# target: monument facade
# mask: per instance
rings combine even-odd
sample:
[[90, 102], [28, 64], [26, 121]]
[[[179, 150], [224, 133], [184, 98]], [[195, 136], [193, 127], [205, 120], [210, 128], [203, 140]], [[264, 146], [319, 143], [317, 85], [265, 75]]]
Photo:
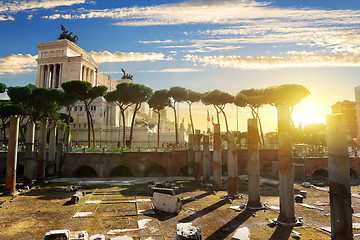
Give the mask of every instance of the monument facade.
[[[128, 74], [122, 69], [124, 76], [118, 81], [113, 80], [108, 76], [101, 74], [98, 70], [98, 65], [94, 59], [84, 50], [75, 44], [77, 38], [68, 35], [66, 29], [62, 27], [63, 32], [59, 40], [37, 44], [38, 52], [38, 62], [36, 83], [36, 87], [56, 88], [61, 90], [61, 84], [68, 81], [75, 80], [79, 80], [89, 82], [94, 86], [104, 85], [108, 87], [108, 91], [112, 91], [116, 89], [116, 85], [122, 82], [132, 82], [133, 75]], [[116, 104], [107, 103], [103, 96], [94, 100], [90, 108], [96, 134], [96, 145], [102, 147], [106, 146], [111, 147], [119, 146], [122, 141], [122, 123], [120, 111]], [[154, 147], [157, 142], [157, 126], [152, 126], [155, 121], [151, 119], [151, 111], [146, 112], [143, 105], [137, 116], [136, 125], [134, 128], [132, 146], [139, 147]], [[71, 126], [72, 130], [72, 145], [87, 146], [87, 119], [84, 104], [79, 101], [75, 106], [70, 109], [74, 121]], [[166, 119], [166, 113], [162, 118], [161, 135], [160, 133], [161, 143], [175, 142], [174, 129], [168, 126], [173, 126], [170, 121]], [[130, 107], [125, 114], [126, 129], [126, 140], [129, 140], [129, 133], [132, 114], [132, 110]], [[182, 136], [184, 135], [184, 129], [180, 129]]]

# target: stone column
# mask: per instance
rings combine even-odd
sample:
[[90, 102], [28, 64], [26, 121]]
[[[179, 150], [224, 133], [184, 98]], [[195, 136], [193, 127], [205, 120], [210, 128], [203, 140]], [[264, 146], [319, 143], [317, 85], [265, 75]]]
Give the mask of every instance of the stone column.
[[195, 170], [195, 175], [194, 173], [195, 180], [199, 180], [202, 174], [201, 171], [201, 148], [200, 144], [201, 140], [200, 130], [195, 130], [195, 149], [194, 158], [195, 162], [194, 166]]
[[43, 65], [43, 74], [42, 81], [43, 79], [42, 83], [42, 87], [46, 87], [47, 85], [47, 79], [48, 69], [49, 69], [48, 65]]
[[13, 195], [16, 191], [16, 178], [17, 156], [18, 143], [19, 125], [19, 118], [16, 116], [12, 116], [10, 119], [9, 136], [8, 143], [7, 164], [6, 170], [5, 189], [5, 194]]
[[61, 160], [63, 149], [63, 144], [64, 128], [64, 124], [60, 124], [58, 128], [58, 137], [56, 153], [56, 157], [55, 172], [58, 176], [60, 176], [61, 168]]
[[331, 227], [331, 239], [353, 239], [352, 230], [352, 217], [351, 200], [350, 181], [349, 160], [347, 150], [347, 140], [345, 122], [345, 118], [343, 114], [335, 114], [333, 115], [327, 115], [327, 133], [328, 155], [328, 165], [330, 185], [329, 187], [330, 199]]
[[238, 194], [238, 181], [237, 160], [237, 153], [236, 148], [235, 137], [234, 133], [228, 132], [227, 136], [228, 140], [228, 149], [227, 153], [228, 169], [228, 195], [231, 196], [237, 196]]
[[248, 200], [247, 207], [252, 208], [261, 208], [262, 206], [260, 199], [260, 173], [259, 150], [259, 139], [257, 121], [256, 119], [248, 119], [248, 162], [247, 166], [248, 176]]
[[44, 65], [40, 65], [39, 75], [38, 78], [37, 87], [42, 87], [44, 82]]
[[214, 128], [213, 145], [213, 166], [214, 184], [215, 189], [220, 190], [222, 187], [222, 166], [221, 149], [221, 145], [220, 128], [220, 124], [214, 124]]
[[29, 121], [27, 124], [26, 137], [26, 148], [24, 164], [24, 174], [23, 183], [26, 184], [30, 184], [32, 183], [33, 175], [33, 167], [32, 169], [33, 163], [33, 157], [34, 145], [35, 129], [35, 125], [33, 121]]
[[194, 175], [194, 134], [189, 134], [188, 144], [189, 148], [188, 153], [188, 176], [190, 176]]
[[39, 142], [38, 161], [37, 182], [40, 183], [44, 182], [45, 180], [45, 168], [46, 148], [46, 137], [48, 121], [46, 118], [42, 118], [40, 124]]
[[296, 222], [295, 218], [294, 205], [294, 173], [292, 156], [291, 145], [290, 115], [289, 111], [289, 107], [285, 106], [277, 106], [278, 122], [278, 148], [279, 170], [279, 186], [280, 208], [280, 213], [277, 221], [281, 224], [285, 225], [288, 224], [292, 224]]
[[59, 80], [58, 85], [59, 83], [58, 88], [62, 87], [61, 86], [62, 82], [62, 74], [63, 64], [59, 64]]
[[205, 183], [210, 183], [210, 158], [209, 141], [209, 135], [203, 135], [203, 179]]
[[55, 169], [56, 151], [56, 122], [52, 122], [50, 126], [50, 135], [49, 144], [48, 163], [48, 174], [49, 176], [53, 176], [55, 173]]
[[54, 67], [54, 73], [53, 88], [58, 88], [58, 77], [59, 73], [58, 66], [60, 64], [55, 64]]

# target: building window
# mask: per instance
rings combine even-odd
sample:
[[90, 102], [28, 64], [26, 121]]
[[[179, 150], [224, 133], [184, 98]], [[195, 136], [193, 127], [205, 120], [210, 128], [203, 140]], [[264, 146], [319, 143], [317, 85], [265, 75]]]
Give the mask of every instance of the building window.
[[82, 106], [78, 107], [81, 109], [78, 111], [82, 111]]
[[77, 111], [77, 107], [78, 106], [74, 107], [74, 111]]

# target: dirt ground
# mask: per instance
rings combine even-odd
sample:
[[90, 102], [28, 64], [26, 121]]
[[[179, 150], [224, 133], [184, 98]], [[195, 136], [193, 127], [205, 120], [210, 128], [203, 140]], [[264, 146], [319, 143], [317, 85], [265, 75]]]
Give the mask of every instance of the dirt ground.
[[[323, 227], [330, 227], [329, 196], [327, 192], [295, 185], [295, 194], [302, 190], [307, 190], [307, 197], [303, 202], [316, 208], [311, 210], [295, 202], [295, 212], [297, 217], [302, 217], [303, 227], [285, 228], [269, 226], [269, 219], [276, 219], [278, 215], [279, 200], [277, 187], [263, 184], [261, 188], [261, 201], [273, 209], [252, 212], [244, 209], [237, 211], [229, 207], [247, 204], [247, 182], [239, 179], [239, 192], [243, 196], [230, 202], [225, 196], [227, 192], [223, 191], [214, 192], [193, 181], [176, 181], [176, 194], [182, 199], [183, 207], [179, 214], [169, 214], [158, 211], [153, 211], [152, 193], [145, 183], [129, 186], [120, 186], [100, 185], [82, 186], [86, 194], [77, 204], [70, 204], [69, 200], [74, 193], [62, 191], [71, 184], [67, 183], [52, 183], [44, 184], [23, 193], [14, 198], [2, 196], [0, 201], [5, 201], [0, 206], [0, 239], [44, 239], [45, 233], [51, 230], [69, 229], [74, 240], [80, 230], [86, 230], [90, 236], [96, 234], [104, 234], [108, 240], [116, 236], [130, 236], [136, 239], [146, 240], [155, 239], [175, 239], [176, 231], [176, 224], [190, 222], [201, 230], [202, 239], [231, 239], [238, 228], [246, 226], [250, 229], [252, 239], [295, 239], [295, 232], [302, 234], [300, 239], [330, 239], [330, 235], [319, 228]], [[355, 214], [360, 212], [360, 199], [352, 197], [352, 202]], [[82, 217], [74, 217], [75, 213], [92, 212], [92, 216]], [[360, 188], [356, 186], [352, 188], [353, 194], [358, 195]], [[360, 218], [353, 217], [353, 223], [360, 222]], [[359, 229], [354, 229], [354, 234], [360, 233]], [[151, 210], [144, 213], [138, 212], [142, 210]]]

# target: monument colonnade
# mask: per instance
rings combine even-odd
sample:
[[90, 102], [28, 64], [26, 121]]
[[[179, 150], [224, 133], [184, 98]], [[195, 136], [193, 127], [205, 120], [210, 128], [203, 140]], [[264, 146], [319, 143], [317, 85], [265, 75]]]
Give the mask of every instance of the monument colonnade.
[[[41, 80], [40, 78], [41, 87], [52, 88], [60, 88], [62, 83], [63, 75], [64, 64], [62, 63], [52, 63], [50, 64], [44, 64], [40, 65], [40, 74]], [[96, 71], [92, 68], [88, 67], [85, 65], [82, 66], [81, 76], [81, 80], [88, 82], [90, 82], [93, 86], [95, 83], [95, 75]]]

